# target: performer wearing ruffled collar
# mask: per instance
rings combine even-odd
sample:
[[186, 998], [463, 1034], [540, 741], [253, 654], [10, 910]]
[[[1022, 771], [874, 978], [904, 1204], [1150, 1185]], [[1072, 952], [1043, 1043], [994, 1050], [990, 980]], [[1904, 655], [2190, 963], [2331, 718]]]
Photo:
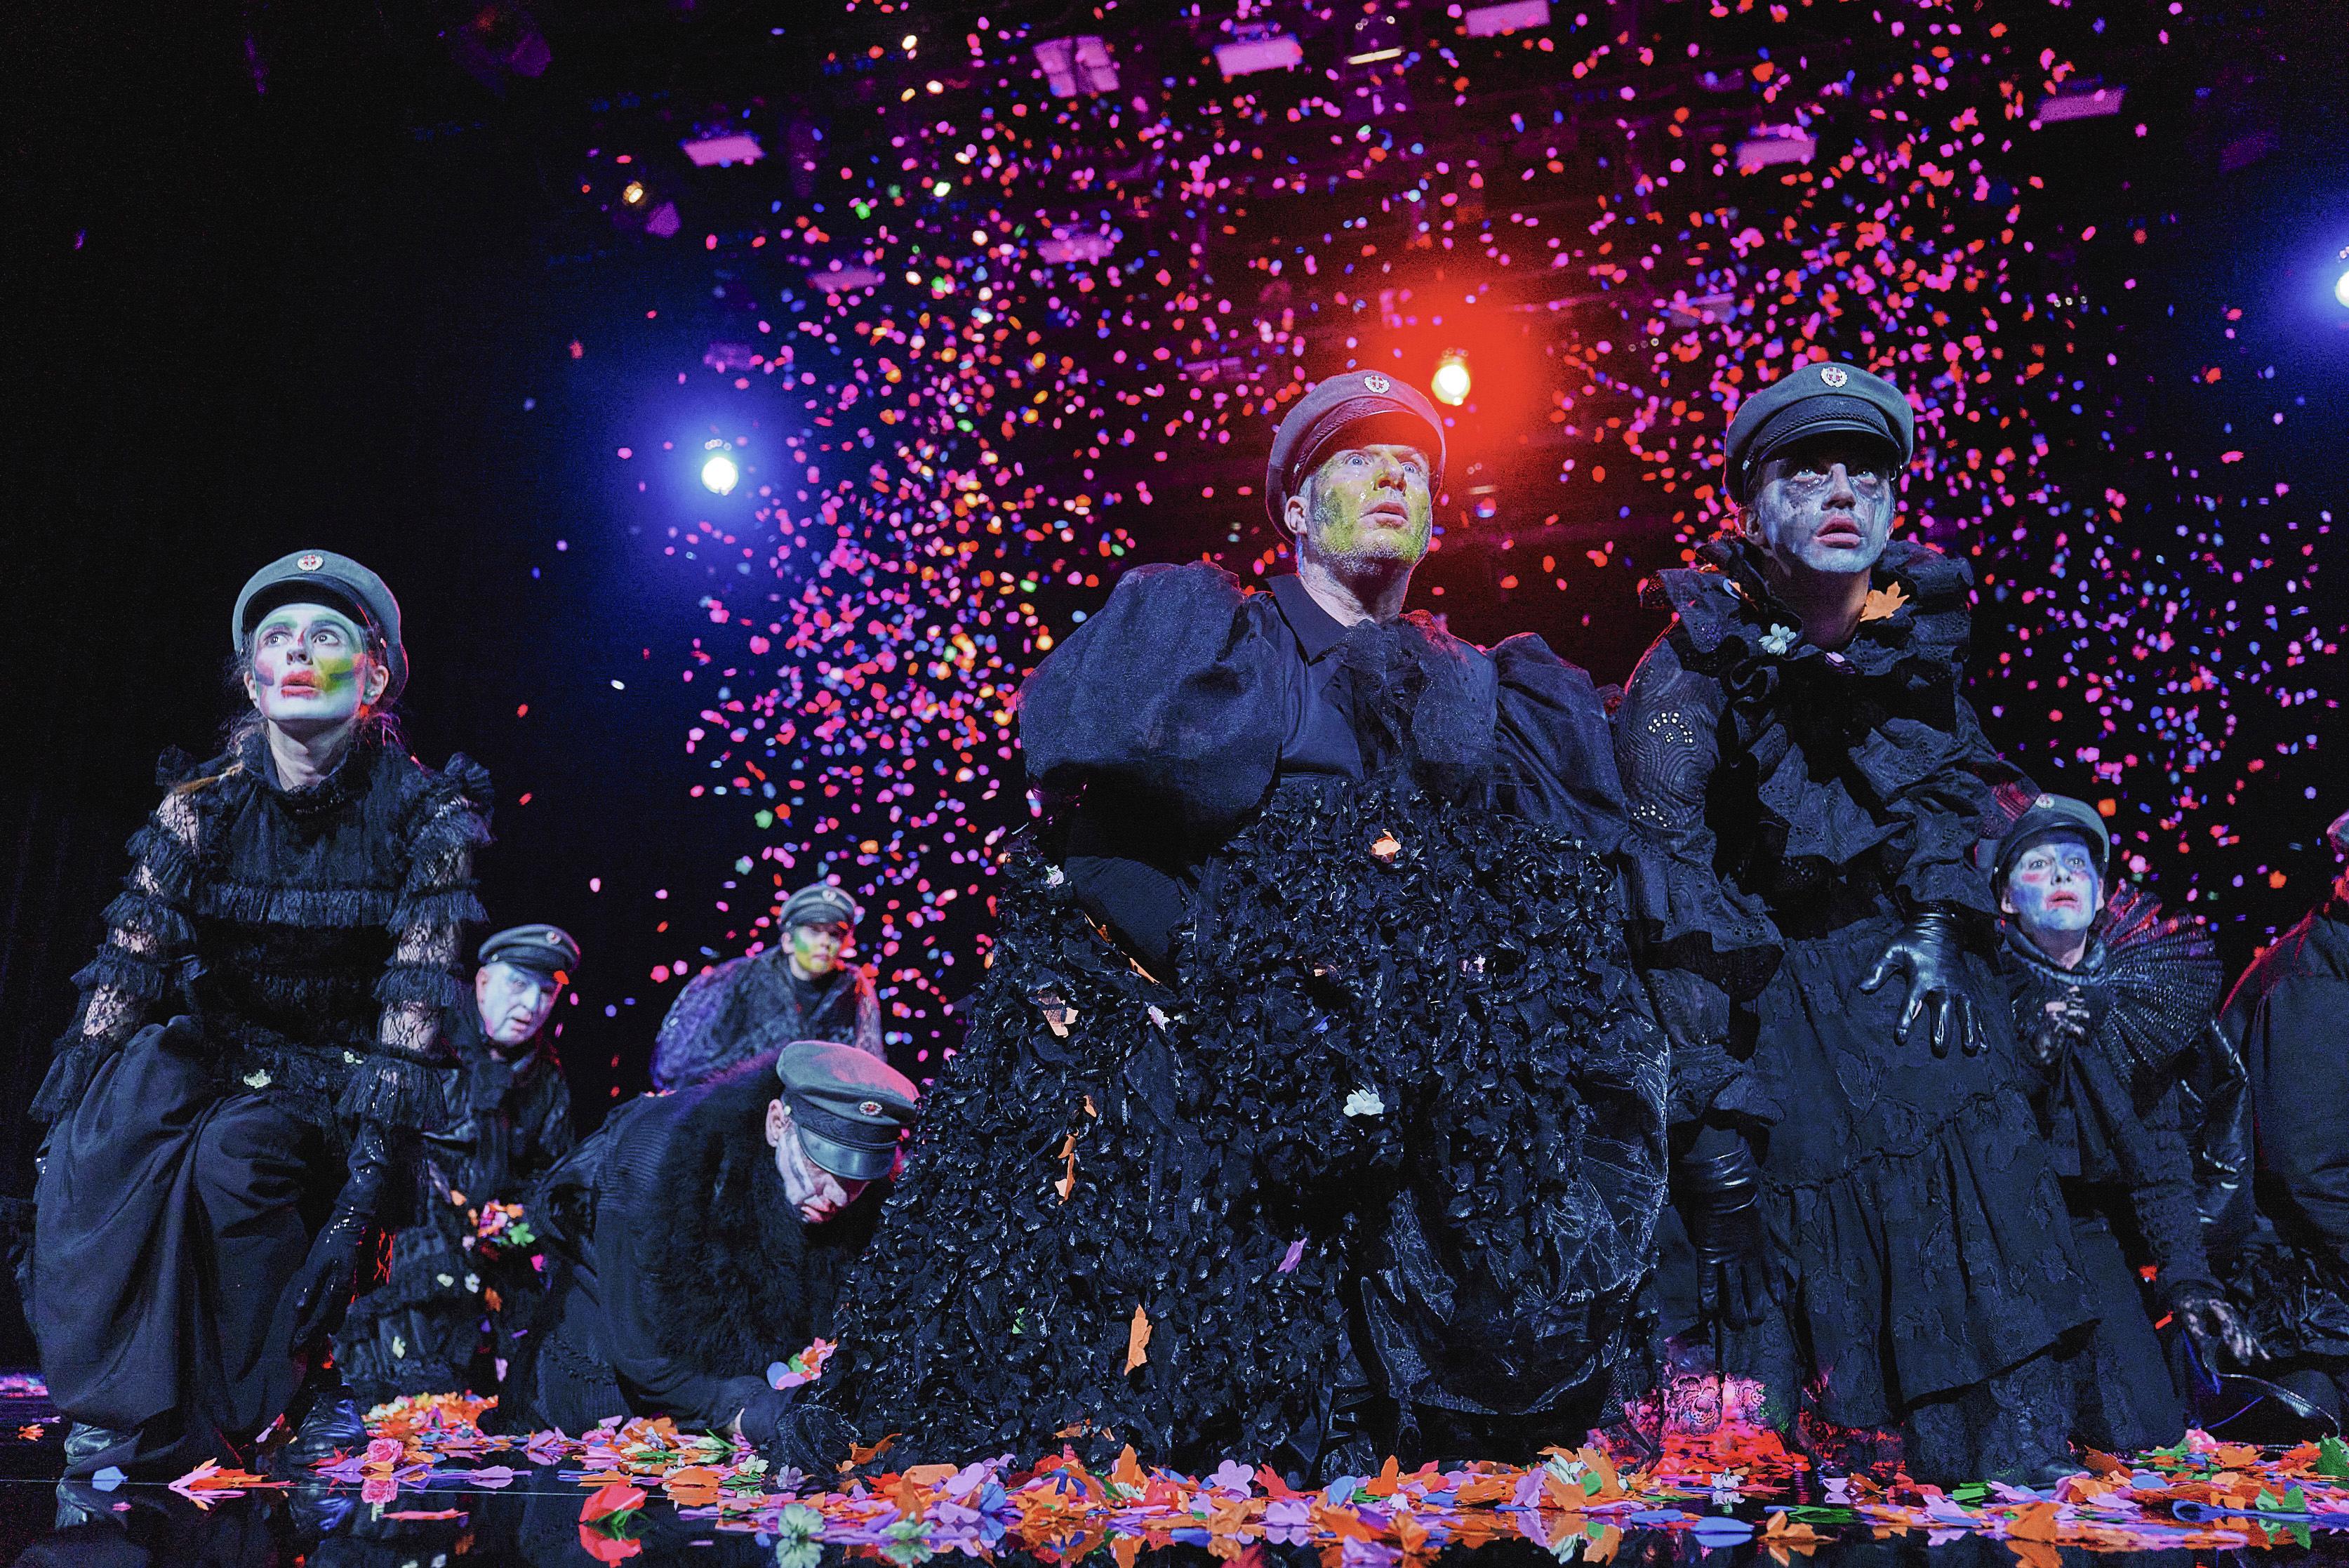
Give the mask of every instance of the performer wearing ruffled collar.
[[1046, 819], [1010, 856], [997, 937], [963, 1049], [926, 1100], [909, 1164], [842, 1325], [845, 1408], [867, 1438], [896, 1430], [922, 1459], [1054, 1452], [1064, 1440], [1105, 1461], [1128, 1442], [1154, 1462], [1207, 1463], [1242, 1453], [1302, 1477], [1423, 1452], [1528, 1454], [1550, 1436], [1578, 1440], [1608, 1404], [1662, 1194], [1662, 1047], [1627, 967], [1609, 857], [1628, 833], [1601, 704], [1588, 678], [1528, 636], [1481, 651], [1402, 607], [1412, 572], [1430, 545], [1444, 430], [1428, 399], [1374, 372], [1325, 380], [1282, 421], [1267, 479], [1271, 515], [1293, 537], [1299, 570], [1251, 595], [1213, 565], [1136, 568], [1022, 690], [1021, 738]]
[[357, 1408], [326, 1366], [327, 1338], [349, 1297], [415, 1135], [435, 1120], [449, 1017], [470, 1002], [459, 970], [463, 927], [480, 919], [471, 857], [487, 840], [487, 774], [460, 756], [437, 774], [408, 755], [388, 716], [408, 671], [397, 603], [376, 573], [332, 552], [300, 551], [250, 580], [231, 618], [236, 671], [250, 702], [225, 753], [200, 765], [166, 758], [164, 799], [129, 845], [133, 862], [98, 957], [78, 977], [82, 1002], [33, 1107], [47, 1124], [26, 1303], [53, 1398], [69, 1418], [68, 1475], [88, 1476], [108, 1466], [168, 1477], [204, 1459], [250, 1465], [264, 1432], [300, 1427], [282, 1452], [296, 1461], [365, 1441]]
[[2018, 1033], [2039, 1075], [2033, 1102], [2074, 1216], [2077, 1257], [2099, 1303], [2100, 1322], [2075, 1365], [2081, 1439], [2106, 1451], [2129, 1452], [2177, 1441], [2189, 1414], [2156, 1338], [2139, 1268], [2153, 1265], [2152, 1295], [2193, 1349], [2199, 1387], [2251, 1362], [2258, 1350], [2246, 1321], [2220, 1289], [2204, 1245], [2205, 1217], [2197, 1204], [2197, 1150], [2230, 1163], [2236, 1190], [2249, 1174], [2247, 1139], [2226, 1136], [2243, 1103], [2243, 1068], [2214, 1023], [2223, 972], [2209, 928], [2192, 916], [2166, 914], [2150, 892], [2108, 878], [2109, 834], [2096, 807], [2067, 796], [2038, 794], [1996, 844], [1992, 876], [2005, 924], [2002, 952]]
[[2030, 1116], [2013, 1028], [1991, 960], [1994, 915], [1987, 879], [1970, 860], [2001, 764], [1961, 694], [1970, 572], [1925, 544], [1890, 539], [1897, 488], [1913, 445], [1913, 415], [1902, 392], [1857, 366], [1821, 363], [1799, 369], [1745, 400], [1728, 432], [1727, 486], [1743, 527], [1704, 546], [1699, 567], [1662, 572], [1660, 591], [1676, 618], [1637, 668], [1618, 718], [1618, 745], [1632, 814], [1656, 854], [1642, 869], [1635, 913], [1652, 991], [1674, 1049], [1675, 1194], [1733, 1371], [1761, 1377], [1776, 1420], [1793, 1423], [1800, 1401], [1835, 1428], [1897, 1428], [1911, 1474], [1931, 1480], [2029, 1475], [2068, 1459], [2069, 1390], [2050, 1348], [2093, 1315], [2071, 1254], [2069, 1217]]

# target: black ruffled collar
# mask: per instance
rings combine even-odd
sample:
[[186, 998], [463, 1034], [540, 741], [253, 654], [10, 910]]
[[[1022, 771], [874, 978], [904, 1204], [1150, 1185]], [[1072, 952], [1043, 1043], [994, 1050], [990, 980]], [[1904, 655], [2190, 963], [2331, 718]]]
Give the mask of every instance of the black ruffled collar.
[[289, 789], [280, 784], [267, 745], [265, 727], [257, 726], [239, 737], [233, 754], [241, 771], [293, 815], [306, 816], [334, 810], [362, 795], [372, 777], [375, 761], [383, 747], [363, 730], [328, 773], [310, 785]]
[[1727, 535], [1707, 542], [1697, 549], [1701, 566], [1666, 570], [1658, 575], [1660, 594], [1700, 657], [1738, 664], [1764, 659], [1783, 665], [1817, 664], [1869, 676], [1886, 675], [1905, 663], [1918, 663], [1944, 671], [1961, 660], [1970, 630], [1971, 572], [1966, 564], [1919, 542], [1897, 539], [1889, 543], [1872, 573], [1871, 605], [1848, 645], [1838, 650], [1821, 649], [1802, 636], [1799, 618], [1776, 599], [1763, 573], [1761, 549], [1742, 535]]

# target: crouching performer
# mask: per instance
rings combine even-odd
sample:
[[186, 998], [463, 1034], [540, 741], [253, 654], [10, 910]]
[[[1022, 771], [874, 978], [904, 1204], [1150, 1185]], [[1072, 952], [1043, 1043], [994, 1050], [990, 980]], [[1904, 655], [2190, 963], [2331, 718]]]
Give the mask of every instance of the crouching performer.
[[1412, 572], [1429, 548], [1444, 439], [1428, 400], [1380, 374], [1344, 373], [1298, 400], [1275, 437], [1267, 500], [1299, 565], [1254, 595], [1213, 565], [1137, 567], [1035, 673], [1021, 693], [1021, 742], [1046, 817], [1009, 855], [998, 934], [964, 1046], [936, 1087], [842, 1330], [842, 1405], [864, 1438], [893, 1431], [922, 1459], [1135, 1449], [1156, 1463], [1252, 1457], [1295, 1474], [1367, 1465], [1385, 1452], [1529, 1452], [1551, 1433], [1579, 1440], [1608, 1407], [1662, 1195], [1662, 1044], [1628, 969], [1610, 856], [1628, 836], [1601, 704], [1588, 678], [1528, 635], [1482, 651], [1402, 607]]
[[744, 1062], [690, 1088], [628, 1102], [548, 1175], [533, 1207], [560, 1261], [541, 1322], [511, 1369], [500, 1423], [511, 1431], [552, 1427], [576, 1433], [608, 1417], [668, 1415], [681, 1426], [743, 1435], [776, 1466], [823, 1473], [849, 1453], [839, 1417], [771, 1385], [769, 1371], [829, 1333], [848, 1272], [869, 1241], [902, 1131], [915, 1120], [916, 1086], [874, 1055], [835, 1043], [797, 1042], [774, 1057]]
[[[515, 1337], [529, 1331], [541, 1294], [524, 1199], [529, 1188], [574, 1146], [569, 1090], [546, 1026], [582, 959], [577, 941], [556, 926], [535, 924], [502, 929], [481, 944], [471, 1007], [460, 1010], [450, 1037], [455, 1065], [440, 1081], [450, 1100], [425, 1143], [416, 1174], [416, 1213], [394, 1239], [388, 1278], [356, 1300], [335, 1345], [345, 1376], [364, 1405], [410, 1395], [492, 1387], [495, 1362], [511, 1356]], [[486, 1348], [491, 1373], [478, 1376], [474, 1366]]]
[[1675, 1189], [1733, 1371], [1761, 1379], [1774, 1419], [1806, 1428], [1898, 1428], [1900, 1456], [1923, 1480], [2027, 1476], [2068, 1459], [2069, 1386], [2050, 1349], [2093, 1314], [2071, 1260], [2069, 1217], [2032, 1120], [2011, 1020], [1995, 968], [1990, 884], [1971, 858], [2002, 769], [1960, 691], [1970, 621], [1967, 568], [1924, 544], [1889, 540], [1899, 479], [1912, 452], [1913, 413], [1900, 390], [1854, 365], [1809, 364], [1745, 400], [1728, 433], [1727, 483], [1743, 527], [1702, 547], [1700, 566], [1660, 574], [1673, 622], [1636, 669], [1617, 719], [1631, 812], [1656, 849], [1637, 909], [1659, 1013], [1673, 1042]]
[[480, 918], [471, 858], [486, 839], [487, 775], [461, 757], [434, 774], [398, 745], [388, 714], [409, 671], [397, 603], [378, 575], [345, 557], [314, 550], [284, 557], [249, 580], [231, 618], [237, 676], [252, 709], [234, 722], [227, 752], [199, 765], [166, 758], [164, 800], [130, 844], [133, 864], [97, 960], [78, 976], [83, 999], [33, 1108], [47, 1125], [26, 1301], [52, 1396], [70, 1419], [67, 1473], [175, 1474], [206, 1459], [251, 1465], [264, 1432], [299, 1424], [281, 1455], [295, 1464], [366, 1440], [355, 1405], [327, 1366], [327, 1340], [405, 1181], [403, 1156], [434, 1115], [450, 1014], [467, 1003], [460, 967], [462, 928]]

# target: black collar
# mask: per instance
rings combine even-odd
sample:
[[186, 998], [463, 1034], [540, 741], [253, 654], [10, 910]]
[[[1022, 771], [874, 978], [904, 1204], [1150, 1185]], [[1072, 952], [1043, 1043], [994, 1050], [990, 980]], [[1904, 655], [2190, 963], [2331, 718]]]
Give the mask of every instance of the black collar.
[[1299, 644], [1307, 663], [1315, 663], [1343, 641], [1347, 630], [1316, 602], [1297, 576], [1285, 573], [1268, 579], [1268, 587], [1278, 609]]

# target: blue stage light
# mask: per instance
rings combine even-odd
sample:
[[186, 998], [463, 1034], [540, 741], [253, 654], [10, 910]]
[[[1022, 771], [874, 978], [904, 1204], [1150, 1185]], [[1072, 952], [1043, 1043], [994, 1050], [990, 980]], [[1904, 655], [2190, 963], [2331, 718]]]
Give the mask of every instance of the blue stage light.
[[2337, 301], [2345, 306], [2349, 306], [2349, 270], [2344, 270], [2336, 280], [2333, 291]]
[[701, 482], [707, 489], [719, 495], [729, 494], [738, 484], [740, 474], [736, 462], [723, 452], [713, 453], [707, 458], [700, 471]]

